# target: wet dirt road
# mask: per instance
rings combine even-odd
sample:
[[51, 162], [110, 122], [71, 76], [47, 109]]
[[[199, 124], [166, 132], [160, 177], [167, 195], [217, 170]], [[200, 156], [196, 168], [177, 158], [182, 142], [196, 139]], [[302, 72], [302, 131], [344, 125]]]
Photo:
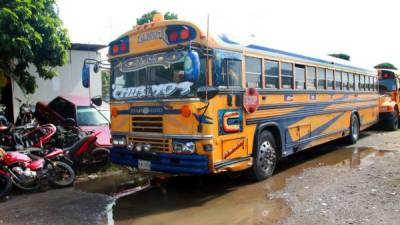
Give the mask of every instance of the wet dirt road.
[[[284, 160], [278, 164], [277, 172], [270, 178], [263, 182], [253, 183], [249, 181], [243, 176], [234, 177], [226, 175], [221, 175], [202, 177], [182, 177], [171, 179], [163, 188], [154, 187], [144, 191], [118, 199], [113, 209], [114, 224], [222, 224], [273, 224], [290, 215], [290, 208], [282, 198], [271, 198], [269, 195], [285, 187], [287, 178], [301, 174], [305, 169], [328, 165], [357, 166], [365, 157], [370, 160], [385, 153], [368, 147], [345, 147], [341, 141], [331, 143], [317, 147], [308, 151], [301, 152]], [[104, 184], [101, 180], [91, 183], [80, 185], [79, 189], [92, 192], [109, 193], [118, 188], [118, 182], [108, 180]]]
[[[362, 137], [356, 145], [349, 146], [337, 141], [299, 153], [279, 163], [274, 176], [265, 181], [257, 183], [250, 182], [242, 176], [232, 177], [226, 175], [210, 176], [198, 178], [183, 177], [170, 180], [164, 188], [156, 187], [117, 199], [110, 197], [124, 189], [148, 181], [135, 174], [120, 173], [116, 175], [101, 176], [88, 180], [84, 178], [77, 182], [75, 188], [53, 189], [47, 192], [29, 193], [15, 190], [9, 198], [0, 202], [0, 224], [50, 224], [54, 225], [63, 224], [118, 224], [263, 224], [356, 224], [397, 224], [400, 219], [400, 163], [400, 132], [382, 132], [373, 130], [362, 133]], [[334, 205], [331, 199], [336, 199]]]

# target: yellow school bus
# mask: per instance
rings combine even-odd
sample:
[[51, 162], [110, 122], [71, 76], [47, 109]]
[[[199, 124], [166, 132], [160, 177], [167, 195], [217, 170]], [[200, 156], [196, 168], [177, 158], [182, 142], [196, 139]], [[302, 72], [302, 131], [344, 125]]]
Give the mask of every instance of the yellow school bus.
[[380, 100], [379, 115], [379, 119], [381, 123], [386, 129], [391, 130], [397, 130], [399, 123], [399, 106], [400, 101], [399, 92], [400, 85], [399, 84], [400, 73], [398, 71], [389, 69], [378, 69], [379, 92], [381, 95]]
[[209, 174], [227, 171], [246, 171], [253, 179], [262, 180], [272, 175], [277, 161], [282, 158], [317, 145], [336, 139], [344, 137], [351, 143], [355, 143], [359, 137], [360, 132], [378, 121], [378, 97], [376, 73], [362, 68], [288, 52], [253, 44], [243, 45], [226, 35], [210, 35], [191, 22], [175, 20], [164, 21], [159, 18], [155, 21], [137, 26], [122, 35], [109, 45], [109, 59], [111, 66], [111, 122], [112, 142], [111, 159], [114, 163], [134, 167], [140, 170], [172, 174]]

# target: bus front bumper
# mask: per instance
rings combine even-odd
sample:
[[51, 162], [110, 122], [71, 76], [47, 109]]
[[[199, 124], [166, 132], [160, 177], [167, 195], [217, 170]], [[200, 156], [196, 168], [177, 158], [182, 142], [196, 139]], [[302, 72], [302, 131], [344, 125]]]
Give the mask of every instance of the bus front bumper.
[[139, 169], [139, 161], [145, 161], [149, 167], [149, 171], [166, 173], [173, 174], [209, 174], [208, 161], [208, 156], [204, 155], [198, 155], [194, 154], [188, 155], [182, 155], [166, 153], [142, 154], [135, 153], [125, 148], [117, 147], [113, 147], [110, 154], [111, 162], [121, 165], [134, 167]]

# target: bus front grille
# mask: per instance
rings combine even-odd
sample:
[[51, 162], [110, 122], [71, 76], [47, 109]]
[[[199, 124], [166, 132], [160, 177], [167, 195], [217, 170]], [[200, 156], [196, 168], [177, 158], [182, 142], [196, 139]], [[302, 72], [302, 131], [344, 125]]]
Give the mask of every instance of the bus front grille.
[[171, 146], [171, 144], [170, 139], [149, 138], [135, 137], [129, 137], [128, 140], [128, 142], [132, 142], [134, 146], [139, 145], [149, 144], [151, 147], [151, 151], [164, 152], [170, 152]]
[[133, 116], [132, 119], [132, 132], [148, 132], [159, 133], [163, 133], [163, 118], [161, 117], [151, 117], [145, 116], [147, 117], [141, 116]]

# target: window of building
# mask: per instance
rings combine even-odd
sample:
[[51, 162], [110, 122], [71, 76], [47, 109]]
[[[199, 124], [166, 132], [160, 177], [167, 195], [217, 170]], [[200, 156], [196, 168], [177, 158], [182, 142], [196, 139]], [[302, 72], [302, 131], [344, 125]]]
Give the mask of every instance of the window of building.
[[349, 90], [349, 80], [348, 73], [344, 72], [343, 71], [342, 76], [343, 90]]
[[282, 84], [282, 88], [293, 88], [293, 64], [289, 63], [282, 62], [281, 64], [281, 68]]
[[296, 89], [305, 89], [305, 66], [303, 65], [296, 64], [295, 67], [295, 85]]
[[308, 89], [316, 89], [316, 84], [317, 86], [316, 81], [317, 81], [316, 78], [316, 67], [307, 67], [307, 76], [306, 74], [307, 78], [306, 87]]
[[264, 61], [265, 71], [265, 87], [268, 88], [279, 88], [279, 63], [276, 61], [272, 61], [266, 60]]
[[246, 65], [245, 64], [246, 70], [246, 86], [249, 87], [257, 88], [261, 88], [261, 82], [262, 66], [261, 61], [263, 61], [259, 58], [251, 57], [245, 57], [245, 61]]
[[334, 75], [333, 70], [327, 69], [326, 74], [326, 78], [327, 88], [328, 90], [332, 90], [333, 89]]
[[224, 59], [223, 62], [221, 70], [221, 75], [222, 79], [221, 82], [221, 86], [230, 87], [241, 87], [241, 75], [242, 69], [241, 62], [240, 60]]
[[354, 74], [354, 78], [355, 82], [354, 84], [355, 90], [358, 90], [356, 91], [360, 90], [360, 75], [358, 74]]
[[354, 83], [355, 83], [354, 79], [354, 75], [352, 73], [348, 73], [349, 79], [349, 88], [350, 90], [354, 90]]
[[342, 72], [340, 71], [336, 71], [335, 69], [335, 89], [337, 90], [341, 90], [342, 88]]
[[325, 89], [325, 81], [326, 77], [325, 76], [325, 71], [326, 73], [325, 69], [321, 68], [319, 68], [317, 69], [318, 75], [318, 89], [322, 89], [321, 90]]

